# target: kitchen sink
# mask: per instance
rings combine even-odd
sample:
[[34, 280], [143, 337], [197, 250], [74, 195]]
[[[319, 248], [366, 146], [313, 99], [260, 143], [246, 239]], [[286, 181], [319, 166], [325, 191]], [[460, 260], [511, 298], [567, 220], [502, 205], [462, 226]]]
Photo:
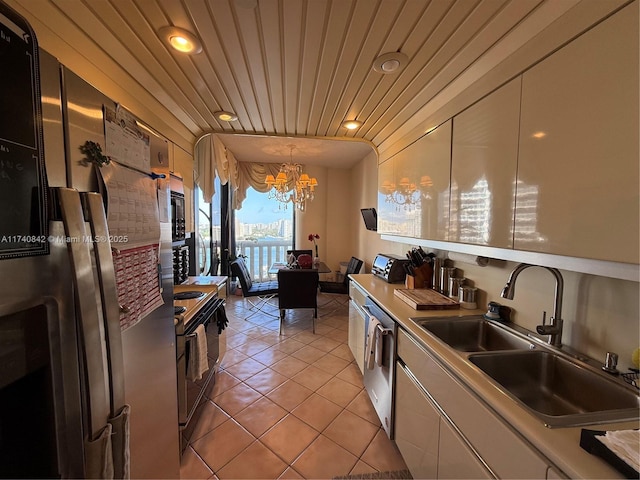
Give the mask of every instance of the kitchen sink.
[[509, 331], [496, 323], [486, 320], [481, 315], [457, 319], [443, 319], [421, 320], [416, 321], [422, 328], [434, 335], [454, 349], [463, 352], [472, 352], [506, 350], [526, 350], [531, 348], [531, 342], [527, 339]]
[[640, 400], [637, 392], [609, 378], [607, 374], [596, 371], [567, 359], [560, 355], [549, 351], [511, 351], [468, 355], [468, 360], [489, 376], [513, 397], [531, 411], [548, 426], [571, 426], [618, 421], [636, 420], [639, 416]]

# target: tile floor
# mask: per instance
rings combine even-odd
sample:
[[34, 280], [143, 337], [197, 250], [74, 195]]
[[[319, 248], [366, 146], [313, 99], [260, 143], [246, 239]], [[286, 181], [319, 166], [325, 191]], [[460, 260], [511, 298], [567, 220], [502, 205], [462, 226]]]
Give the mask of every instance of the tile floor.
[[[348, 346], [348, 309], [347, 305], [337, 308], [330, 295], [319, 294], [320, 307], [315, 336], [312, 332], [312, 310], [287, 311], [284, 335], [278, 335], [278, 319], [261, 313], [244, 321], [249, 305], [241, 297], [229, 296], [227, 303], [228, 327], [226, 331], [227, 348], [215, 386], [195, 425], [189, 425], [191, 441], [182, 458], [181, 479], [201, 479], [218, 478], [222, 480], [239, 478], [268, 479], [286, 478], [329, 479], [335, 476], [362, 474], [407, 469], [395, 446], [387, 437], [363, 388], [362, 377]], [[277, 307], [267, 309], [277, 315]]]

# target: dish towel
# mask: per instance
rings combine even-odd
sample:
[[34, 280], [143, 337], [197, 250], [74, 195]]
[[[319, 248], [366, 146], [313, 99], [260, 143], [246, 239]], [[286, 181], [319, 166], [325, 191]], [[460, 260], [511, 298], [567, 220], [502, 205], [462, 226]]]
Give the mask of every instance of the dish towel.
[[383, 341], [384, 337], [383, 326], [384, 325], [380, 324], [376, 327], [375, 336], [375, 364], [379, 367], [381, 367], [383, 362]]
[[114, 478], [114, 471], [111, 440], [112, 430], [112, 425], [107, 423], [94, 440], [90, 440], [85, 439], [85, 478], [90, 479], [94, 479], [109, 480]]
[[619, 431], [607, 431], [605, 435], [601, 436], [596, 436], [596, 438], [630, 466], [637, 472], [640, 471], [640, 430], [623, 430]]
[[382, 324], [374, 317], [370, 317], [365, 347], [365, 367], [370, 370], [374, 369], [377, 346], [378, 326]]
[[187, 379], [191, 381], [196, 381], [201, 379], [203, 374], [208, 370], [207, 347], [206, 331], [204, 325], [200, 324], [195, 330], [193, 334], [188, 337], [189, 345], [189, 353], [190, 353], [187, 370]]
[[130, 479], [130, 445], [129, 441], [130, 435], [129, 420], [131, 407], [128, 405], [124, 405], [117, 415], [108, 419], [109, 424], [112, 426], [112, 433], [111, 437], [114, 474], [113, 478], [126, 480]]

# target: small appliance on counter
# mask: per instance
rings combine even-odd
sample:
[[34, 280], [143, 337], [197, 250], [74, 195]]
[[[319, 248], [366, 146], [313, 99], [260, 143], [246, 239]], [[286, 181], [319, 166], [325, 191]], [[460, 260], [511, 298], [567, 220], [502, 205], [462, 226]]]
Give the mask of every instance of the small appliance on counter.
[[405, 266], [410, 261], [406, 258], [398, 255], [381, 253], [381, 254], [376, 255], [372, 267], [372, 273], [382, 279], [389, 283], [404, 283], [406, 272]]

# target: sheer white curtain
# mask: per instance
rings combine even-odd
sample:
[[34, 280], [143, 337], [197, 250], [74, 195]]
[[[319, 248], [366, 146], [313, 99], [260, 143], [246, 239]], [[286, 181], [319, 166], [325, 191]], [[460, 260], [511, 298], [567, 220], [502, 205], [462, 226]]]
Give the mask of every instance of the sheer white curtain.
[[205, 201], [210, 202], [214, 192], [214, 180], [217, 175], [222, 185], [229, 183], [231, 189], [233, 193], [233, 208], [237, 210], [241, 208], [242, 203], [246, 197], [247, 188], [251, 187], [260, 192], [266, 193], [270, 188], [264, 183], [267, 174], [277, 175], [281, 164], [266, 164], [246, 162], [238, 162], [231, 151], [226, 148], [217, 134], [207, 134], [196, 143], [194, 151], [194, 167], [196, 176], [195, 181], [202, 191]]

